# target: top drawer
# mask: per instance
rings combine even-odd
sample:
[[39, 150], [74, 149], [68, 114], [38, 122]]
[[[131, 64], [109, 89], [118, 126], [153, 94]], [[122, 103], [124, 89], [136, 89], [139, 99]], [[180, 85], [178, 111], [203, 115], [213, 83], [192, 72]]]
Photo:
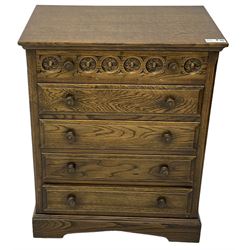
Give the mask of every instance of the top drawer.
[[144, 84], [151, 83], [169, 83], [202, 83], [206, 79], [208, 52], [174, 52], [140, 51], [75, 51], [71, 50], [65, 51], [60, 51], [36, 50], [37, 60], [37, 75], [38, 81], [55, 82], [76, 82], [115, 83], [140, 83]]

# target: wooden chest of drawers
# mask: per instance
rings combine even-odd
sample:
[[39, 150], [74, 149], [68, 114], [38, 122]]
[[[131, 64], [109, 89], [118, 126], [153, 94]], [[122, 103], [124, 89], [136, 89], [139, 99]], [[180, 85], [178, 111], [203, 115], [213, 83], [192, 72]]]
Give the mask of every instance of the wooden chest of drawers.
[[61, 237], [68, 233], [107, 230], [117, 230], [158, 235], [166, 237], [172, 241], [199, 241], [201, 225], [198, 212], [201, 179], [209, 117], [218, 53], [228, 44], [203, 7], [119, 7], [37, 6], [19, 41], [26, 50], [27, 55], [36, 191], [36, 206], [33, 218], [34, 237]]

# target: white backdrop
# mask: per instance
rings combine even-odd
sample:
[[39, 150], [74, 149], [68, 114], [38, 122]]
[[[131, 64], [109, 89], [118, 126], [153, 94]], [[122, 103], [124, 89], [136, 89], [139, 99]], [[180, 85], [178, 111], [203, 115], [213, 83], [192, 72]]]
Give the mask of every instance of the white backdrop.
[[[250, 211], [249, 195], [250, 162], [249, 109], [250, 81], [248, 77], [249, 69], [249, 38], [250, 8], [247, 0], [229, 1], [224, 0], [190, 1], [166, 1], [155, 0], [149, 1], [130, 0], [102, 1], [58, 1], [54, 0], [40, 1], [31, 0], [21, 1], [1, 1], [0, 15], [1, 51], [0, 67], [1, 71], [0, 96], [1, 119], [0, 126], [0, 212], [1, 217], [0, 226], [0, 249], [9, 250], [21, 249], [28, 250], [51, 249], [55, 250], [74, 249], [107, 249], [111, 250], [136, 249], [150, 250], [155, 249], [210, 249], [250, 249], [249, 235]], [[23, 49], [17, 45], [17, 41], [33, 9], [36, 4], [115, 5], [204, 5], [231, 45], [221, 52], [218, 67], [211, 115], [204, 170], [200, 203], [200, 213], [203, 224], [200, 243], [171, 243], [161, 237], [120, 232], [109, 232], [87, 233], [67, 235], [62, 239], [33, 239], [32, 234], [32, 227], [31, 220], [35, 202], [34, 190], [31, 139], [25, 53]]]

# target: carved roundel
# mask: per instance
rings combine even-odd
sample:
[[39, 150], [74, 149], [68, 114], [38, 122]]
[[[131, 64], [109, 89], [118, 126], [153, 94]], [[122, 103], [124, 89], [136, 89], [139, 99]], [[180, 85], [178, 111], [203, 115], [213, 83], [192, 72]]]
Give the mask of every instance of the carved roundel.
[[79, 65], [80, 69], [84, 72], [92, 72], [96, 70], [96, 68], [97, 62], [95, 58], [90, 56], [85, 56], [87, 57], [83, 57], [80, 61]]
[[42, 61], [42, 68], [45, 70], [55, 70], [59, 68], [59, 61], [58, 57], [52, 56], [48, 56], [50, 57], [45, 57]]
[[163, 58], [158, 57], [154, 57], [149, 59], [148, 59], [146, 63], [146, 70], [151, 73], [153, 73], [160, 72], [164, 70], [164, 62]]
[[185, 71], [188, 73], [198, 72], [201, 68], [202, 63], [201, 62], [199, 59], [195, 58], [191, 58], [189, 59], [185, 62], [184, 67]]
[[141, 70], [142, 62], [142, 60], [136, 57], [131, 57], [127, 58], [124, 62], [123, 66], [125, 70], [125, 71], [130, 72], [137, 72]]
[[119, 67], [119, 63], [117, 58], [113, 57], [107, 57], [103, 59], [101, 65], [102, 69], [106, 72], [113, 72], [117, 71]]

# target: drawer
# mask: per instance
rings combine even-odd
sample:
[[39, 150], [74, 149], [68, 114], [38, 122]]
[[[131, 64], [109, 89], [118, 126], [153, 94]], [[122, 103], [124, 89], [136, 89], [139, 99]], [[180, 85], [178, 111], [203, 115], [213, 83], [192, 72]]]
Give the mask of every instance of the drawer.
[[120, 183], [127, 182], [137, 184], [147, 184], [149, 183], [157, 185], [190, 185], [192, 182], [195, 156], [176, 156], [146, 155], [133, 155], [111, 154], [62, 154], [48, 153], [42, 155], [44, 174], [44, 182], [83, 183], [83, 182]]
[[152, 187], [154, 188], [130, 187], [102, 186], [101, 187], [87, 186], [67, 186], [45, 185], [43, 189], [45, 197], [44, 202], [44, 211], [48, 213], [65, 214], [85, 214], [118, 215], [145, 216], [166, 217], [171, 216], [175, 217], [182, 216], [188, 216], [190, 210], [192, 189], [184, 188], [168, 188]]
[[57, 113], [110, 113], [143, 114], [152, 114], [187, 115], [199, 115], [201, 106], [202, 91], [203, 87], [199, 86], [161, 86], [163, 85], [155, 86], [150, 85], [146, 86], [135, 85], [101, 84], [44, 84], [39, 84], [39, 108], [40, 114]]
[[36, 50], [37, 72], [37, 77], [40, 82], [70, 82], [73, 80], [74, 82], [103, 83], [107, 83], [111, 82], [118, 83], [127, 83], [146, 84], [182, 82], [190, 83], [195, 80], [198, 83], [205, 81], [207, 73], [208, 57], [208, 52], [191, 52], [157, 51], [70, 51]]
[[86, 149], [109, 150], [139, 150], [148, 151], [155, 150], [164, 152], [174, 150], [184, 150], [191, 151], [195, 149], [196, 143], [196, 129], [200, 123], [194, 122], [180, 122], [136, 121], [114, 121], [86, 120], [49, 120], [43, 119], [40, 120], [41, 128], [41, 138], [42, 148], [57, 149]]

